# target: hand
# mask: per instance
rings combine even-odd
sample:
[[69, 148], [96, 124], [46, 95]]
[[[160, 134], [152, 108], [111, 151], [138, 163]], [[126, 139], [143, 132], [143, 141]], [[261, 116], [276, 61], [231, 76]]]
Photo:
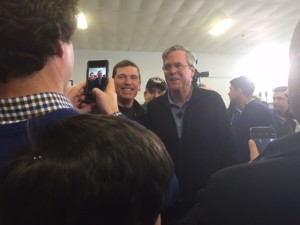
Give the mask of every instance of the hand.
[[91, 112], [94, 104], [89, 104], [83, 103], [83, 102], [85, 98], [84, 90], [86, 86], [86, 82], [83, 82], [70, 87], [69, 87], [65, 90], [65, 94], [70, 100], [73, 106], [78, 112], [83, 113], [87, 113]]
[[251, 162], [257, 158], [259, 154], [256, 144], [254, 140], [250, 139], [248, 143], [250, 151], [250, 162]]
[[101, 91], [100, 89], [96, 88], [93, 89], [92, 92], [96, 99], [96, 103], [98, 108], [101, 113], [106, 114], [111, 114], [116, 112], [120, 110], [118, 110], [117, 96], [115, 90], [114, 79], [109, 77], [105, 92]]

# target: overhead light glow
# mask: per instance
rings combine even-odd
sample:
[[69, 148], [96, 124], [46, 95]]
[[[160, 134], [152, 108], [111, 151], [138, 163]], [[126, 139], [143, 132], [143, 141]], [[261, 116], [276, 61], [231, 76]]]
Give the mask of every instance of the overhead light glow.
[[[263, 45], [258, 48], [253, 50], [253, 52], [244, 57], [240, 62], [238, 68], [238, 74], [244, 75], [249, 77], [255, 84], [255, 90], [254, 94], [263, 93], [269, 93], [262, 100], [269, 102], [273, 101], [272, 100], [273, 88], [279, 86], [287, 86], [289, 69], [289, 58], [288, 56], [289, 44], [280, 45], [269, 41], [269, 42]], [[266, 97], [269, 96], [269, 99]]]
[[77, 17], [77, 28], [82, 29], [87, 29], [87, 23], [86, 18], [84, 14], [84, 12], [83, 14], [82, 12], [78, 14]]
[[219, 35], [223, 33], [231, 27], [233, 22], [232, 21], [230, 18], [226, 18], [224, 19], [219, 22], [214, 26], [213, 26], [209, 32], [209, 34], [214, 35], [212, 36], [216, 36]]

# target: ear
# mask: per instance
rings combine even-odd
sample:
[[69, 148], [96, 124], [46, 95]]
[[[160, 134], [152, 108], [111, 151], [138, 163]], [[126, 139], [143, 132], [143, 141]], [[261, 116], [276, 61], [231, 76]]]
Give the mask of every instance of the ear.
[[243, 93], [242, 92], [241, 88], [237, 88], [236, 91], [239, 95]]
[[60, 40], [59, 39], [56, 43], [56, 51], [58, 56], [62, 58], [63, 58], [65, 52], [64, 47], [64, 43]]
[[192, 66], [191, 68], [192, 74], [192, 78], [195, 74], [195, 72], [196, 70], [194, 66]]

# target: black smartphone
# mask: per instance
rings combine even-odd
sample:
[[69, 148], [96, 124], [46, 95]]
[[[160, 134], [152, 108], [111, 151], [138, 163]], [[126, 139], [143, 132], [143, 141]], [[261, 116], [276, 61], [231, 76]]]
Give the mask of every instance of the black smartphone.
[[269, 143], [270, 143], [276, 139], [276, 134], [274, 128], [266, 126], [260, 126], [256, 127], [251, 127], [250, 130], [250, 136], [255, 142], [257, 146], [259, 153], [260, 153], [265, 150], [265, 149]]
[[85, 101], [88, 102], [95, 102], [95, 98], [92, 94], [92, 89], [94, 88], [98, 88], [102, 90], [103, 92], [106, 88], [107, 82], [108, 82], [109, 62], [108, 60], [91, 60], [87, 62], [86, 79], [87, 87], [86, 85]]

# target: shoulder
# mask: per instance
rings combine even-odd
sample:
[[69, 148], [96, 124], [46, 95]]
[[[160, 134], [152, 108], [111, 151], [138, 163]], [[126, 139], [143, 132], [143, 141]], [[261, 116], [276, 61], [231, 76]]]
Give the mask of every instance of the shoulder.
[[206, 96], [217, 97], [221, 97], [221, 95], [217, 92], [213, 90], [211, 90], [200, 88], [194, 87], [193, 92], [194, 95], [199, 96], [204, 96], [208, 97]]
[[166, 93], [154, 99], [149, 102], [148, 101], [147, 107], [147, 111], [150, 107], [150, 109], [154, 106], [165, 104], [168, 104], [169, 100], [168, 102], [168, 90]]
[[271, 112], [272, 114], [272, 110], [265, 105], [261, 103], [254, 100], [252, 101], [248, 104], [250, 109], [251, 106], [251, 108], [255, 108], [259, 110], [264, 111]]
[[145, 113], [146, 112], [142, 106], [138, 101], [134, 99], [133, 104], [134, 111], [144, 112]]
[[223, 102], [223, 100], [221, 96], [218, 92], [211, 90], [204, 89], [200, 88], [196, 88], [194, 87], [191, 99], [191, 101], [206, 103], [210, 103], [210, 104]]
[[293, 134], [285, 136], [274, 141], [270, 143], [266, 149], [258, 156], [257, 160], [264, 159], [272, 158], [280, 156], [286, 157], [284, 156], [300, 156], [300, 132], [298, 132]]

